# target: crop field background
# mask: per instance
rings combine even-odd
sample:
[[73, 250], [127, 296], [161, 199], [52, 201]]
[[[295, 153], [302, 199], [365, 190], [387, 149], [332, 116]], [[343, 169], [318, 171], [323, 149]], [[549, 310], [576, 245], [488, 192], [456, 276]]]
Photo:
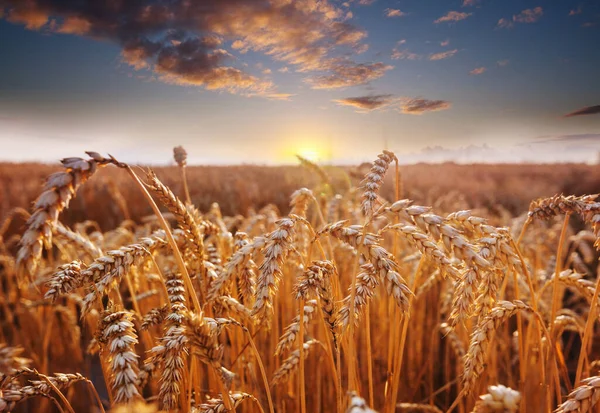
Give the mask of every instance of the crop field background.
[[0, 411], [31, 412], [353, 412], [597, 412], [600, 389], [599, 299], [597, 237], [600, 230], [600, 206], [594, 195], [600, 186], [600, 166], [579, 164], [543, 165], [461, 165], [453, 164], [398, 166], [394, 153], [384, 151], [374, 163], [351, 167], [321, 166], [302, 158], [299, 166], [186, 166], [185, 151], [176, 150], [176, 166], [151, 168], [126, 165], [92, 152], [85, 158], [65, 158], [63, 165], [9, 164], [0, 165]]

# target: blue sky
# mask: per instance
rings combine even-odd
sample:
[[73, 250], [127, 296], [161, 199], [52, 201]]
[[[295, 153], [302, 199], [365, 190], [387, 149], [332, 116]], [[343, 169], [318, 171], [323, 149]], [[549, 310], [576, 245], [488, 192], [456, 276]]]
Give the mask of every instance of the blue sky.
[[597, 74], [600, 61], [600, 3], [592, 0], [460, 0], [332, 1], [300, 0], [207, 0], [194, 6], [182, 0], [0, 0], [0, 143], [4, 149], [0, 160], [51, 160], [92, 150], [109, 152], [129, 162], [169, 163], [172, 146], [183, 144], [195, 163], [290, 163], [297, 152], [325, 161], [352, 162], [372, 159], [385, 145], [406, 161], [517, 161], [596, 160], [600, 145], [600, 81]]

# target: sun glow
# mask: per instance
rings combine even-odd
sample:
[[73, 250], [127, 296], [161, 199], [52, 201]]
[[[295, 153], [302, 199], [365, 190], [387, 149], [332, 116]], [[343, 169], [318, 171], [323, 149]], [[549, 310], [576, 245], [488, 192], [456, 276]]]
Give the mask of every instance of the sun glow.
[[312, 162], [316, 162], [318, 163], [331, 161], [331, 150], [324, 144], [316, 140], [309, 141], [303, 140], [304, 141], [292, 143], [288, 142], [285, 146], [280, 148], [278, 155], [278, 159], [282, 162], [289, 163], [298, 163], [297, 155]]
[[303, 148], [296, 151], [297, 155], [301, 156], [301, 157], [313, 162], [323, 161], [323, 155], [320, 151], [315, 148]]

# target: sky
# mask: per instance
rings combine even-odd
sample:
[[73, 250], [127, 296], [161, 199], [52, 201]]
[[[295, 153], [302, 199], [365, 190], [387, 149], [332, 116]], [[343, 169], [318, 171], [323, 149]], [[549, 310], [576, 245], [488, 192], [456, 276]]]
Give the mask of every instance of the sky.
[[384, 147], [394, 151], [402, 162], [520, 162], [599, 161], [600, 145], [600, 1], [591, 0], [197, 0], [0, 0], [0, 161], [55, 161], [66, 156], [81, 156], [87, 150], [110, 153], [122, 161], [161, 164], [172, 162], [172, 146], [183, 145], [188, 151], [190, 163], [205, 164], [264, 163], [268, 164], [295, 163], [294, 153], [326, 164], [371, 161]]

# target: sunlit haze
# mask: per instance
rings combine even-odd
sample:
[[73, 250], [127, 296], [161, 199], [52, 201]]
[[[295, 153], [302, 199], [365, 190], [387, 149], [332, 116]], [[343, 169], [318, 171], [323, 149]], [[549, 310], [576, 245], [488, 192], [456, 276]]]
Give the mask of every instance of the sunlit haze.
[[296, 163], [295, 154], [323, 163], [353, 163], [372, 160], [383, 147], [395, 151], [402, 162], [597, 162], [600, 149], [600, 2], [593, 0], [355, 0], [351, 1], [283, 0], [0, 0], [0, 161], [54, 161], [66, 155], [80, 156], [86, 150], [110, 153], [127, 162], [171, 163], [171, 147], [182, 144], [188, 151], [191, 164]]

